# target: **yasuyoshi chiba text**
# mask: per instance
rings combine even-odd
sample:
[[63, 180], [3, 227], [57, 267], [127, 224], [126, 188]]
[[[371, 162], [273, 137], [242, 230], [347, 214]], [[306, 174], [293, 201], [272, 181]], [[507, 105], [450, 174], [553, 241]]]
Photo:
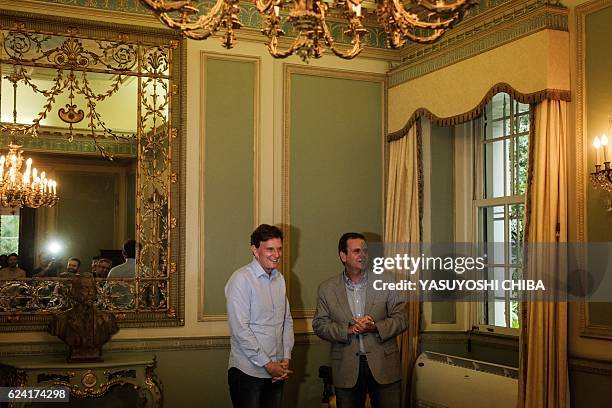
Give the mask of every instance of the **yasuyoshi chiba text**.
[[373, 289], [378, 290], [415, 291], [415, 290], [428, 291], [485, 291], [489, 290], [520, 291], [546, 291], [543, 280], [531, 280], [527, 279], [521, 280], [487, 280], [483, 279], [479, 280], [462, 279], [452, 280], [430, 280], [420, 279], [416, 281], [402, 280], [396, 282], [385, 282], [382, 280], [374, 280], [373, 285]]

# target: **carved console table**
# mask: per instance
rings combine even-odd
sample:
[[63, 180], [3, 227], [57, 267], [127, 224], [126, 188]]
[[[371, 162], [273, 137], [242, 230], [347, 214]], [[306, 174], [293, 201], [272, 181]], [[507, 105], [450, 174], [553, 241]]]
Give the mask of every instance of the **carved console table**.
[[70, 399], [91, 397], [96, 398], [103, 397], [113, 386], [132, 386], [138, 393], [140, 406], [151, 408], [161, 408], [163, 404], [161, 383], [154, 371], [156, 364], [155, 356], [147, 354], [106, 353], [103, 362], [85, 363], [67, 363], [64, 357], [49, 356], [27, 357], [3, 359], [1, 363], [16, 368], [13, 387], [68, 387], [70, 391]]

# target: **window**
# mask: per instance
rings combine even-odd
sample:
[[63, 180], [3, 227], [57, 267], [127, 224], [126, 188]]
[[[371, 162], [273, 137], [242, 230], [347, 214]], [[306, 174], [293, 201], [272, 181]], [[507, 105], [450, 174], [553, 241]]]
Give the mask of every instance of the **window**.
[[[477, 241], [485, 244], [487, 249], [487, 270], [488, 279], [518, 279], [522, 273], [522, 249], [525, 201], [530, 123], [530, 106], [513, 100], [507, 93], [498, 93], [485, 108], [485, 112], [479, 126], [480, 134], [476, 139], [475, 162], [476, 187], [473, 207], [477, 230], [475, 236]], [[488, 292], [479, 307], [479, 324], [514, 329], [519, 327], [518, 299], [517, 294], [501, 290]]]
[[0, 254], [18, 253], [19, 237], [19, 213], [15, 214], [0, 214]]

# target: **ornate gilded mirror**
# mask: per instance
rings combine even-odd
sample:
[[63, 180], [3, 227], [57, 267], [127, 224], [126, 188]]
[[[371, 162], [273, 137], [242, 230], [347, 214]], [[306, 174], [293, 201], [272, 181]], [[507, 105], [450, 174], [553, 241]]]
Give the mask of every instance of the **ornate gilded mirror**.
[[[0, 165], [0, 172], [11, 170], [11, 175], [0, 174], [0, 193], [5, 197], [16, 197], [15, 188], [9, 189], [10, 176], [22, 181], [29, 188], [18, 192], [23, 206], [4, 200], [0, 212], [0, 255], [19, 254], [17, 266], [0, 257], [0, 285], [0, 329], [6, 331], [45, 329], [51, 314], [69, 307], [66, 297], [74, 267], [74, 257], [81, 261], [77, 272], [96, 276], [98, 308], [115, 312], [121, 326], [168, 326], [184, 324], [183, 273], [184, 247], [183, 201], [184, 183], [184, 146], [182, 142], [184, 102], [185, 48], [180, 38], [170, 31], [111, 25], [94, 25], [85, 22], [32, 15], [4, 13], [0, 18], [0, 119], [0, 162], [12, 160], [16, 171]], [[43, 171], [58, 184], [44, 182], [45, 191], [57, 193], [57, 203], [24, 199], [40, 191], [25, 182]], [[123, 245], [134, 239], [134, 256]], [[17, 147], [9, 156], [9, 144]], [[21, 151], [21, 158], [14, 159], [16, 151]], [[30, 165], [39, 167], [31, 175]]]

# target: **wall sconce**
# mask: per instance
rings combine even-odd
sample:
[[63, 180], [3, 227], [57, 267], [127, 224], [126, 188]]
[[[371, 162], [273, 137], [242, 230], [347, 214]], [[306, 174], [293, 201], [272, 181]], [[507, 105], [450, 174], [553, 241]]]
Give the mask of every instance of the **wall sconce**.
[[[608, 192], [612, 192], [612, 170], [610, 167], [610, 156], [608, 146], [609, 144], [608, 137], [605, 133], [600, 136], [596, 136], [594, 140], [593, 145], [596, 151], [595, 170], [590, 176], [591, 181], [595, 189], [601, 189]], [[612, 116], [608, 116], [608, 124], [609, 122], [608, 132], [612, 127]], [[603, 156], [603, 161], [601, 160]]]

